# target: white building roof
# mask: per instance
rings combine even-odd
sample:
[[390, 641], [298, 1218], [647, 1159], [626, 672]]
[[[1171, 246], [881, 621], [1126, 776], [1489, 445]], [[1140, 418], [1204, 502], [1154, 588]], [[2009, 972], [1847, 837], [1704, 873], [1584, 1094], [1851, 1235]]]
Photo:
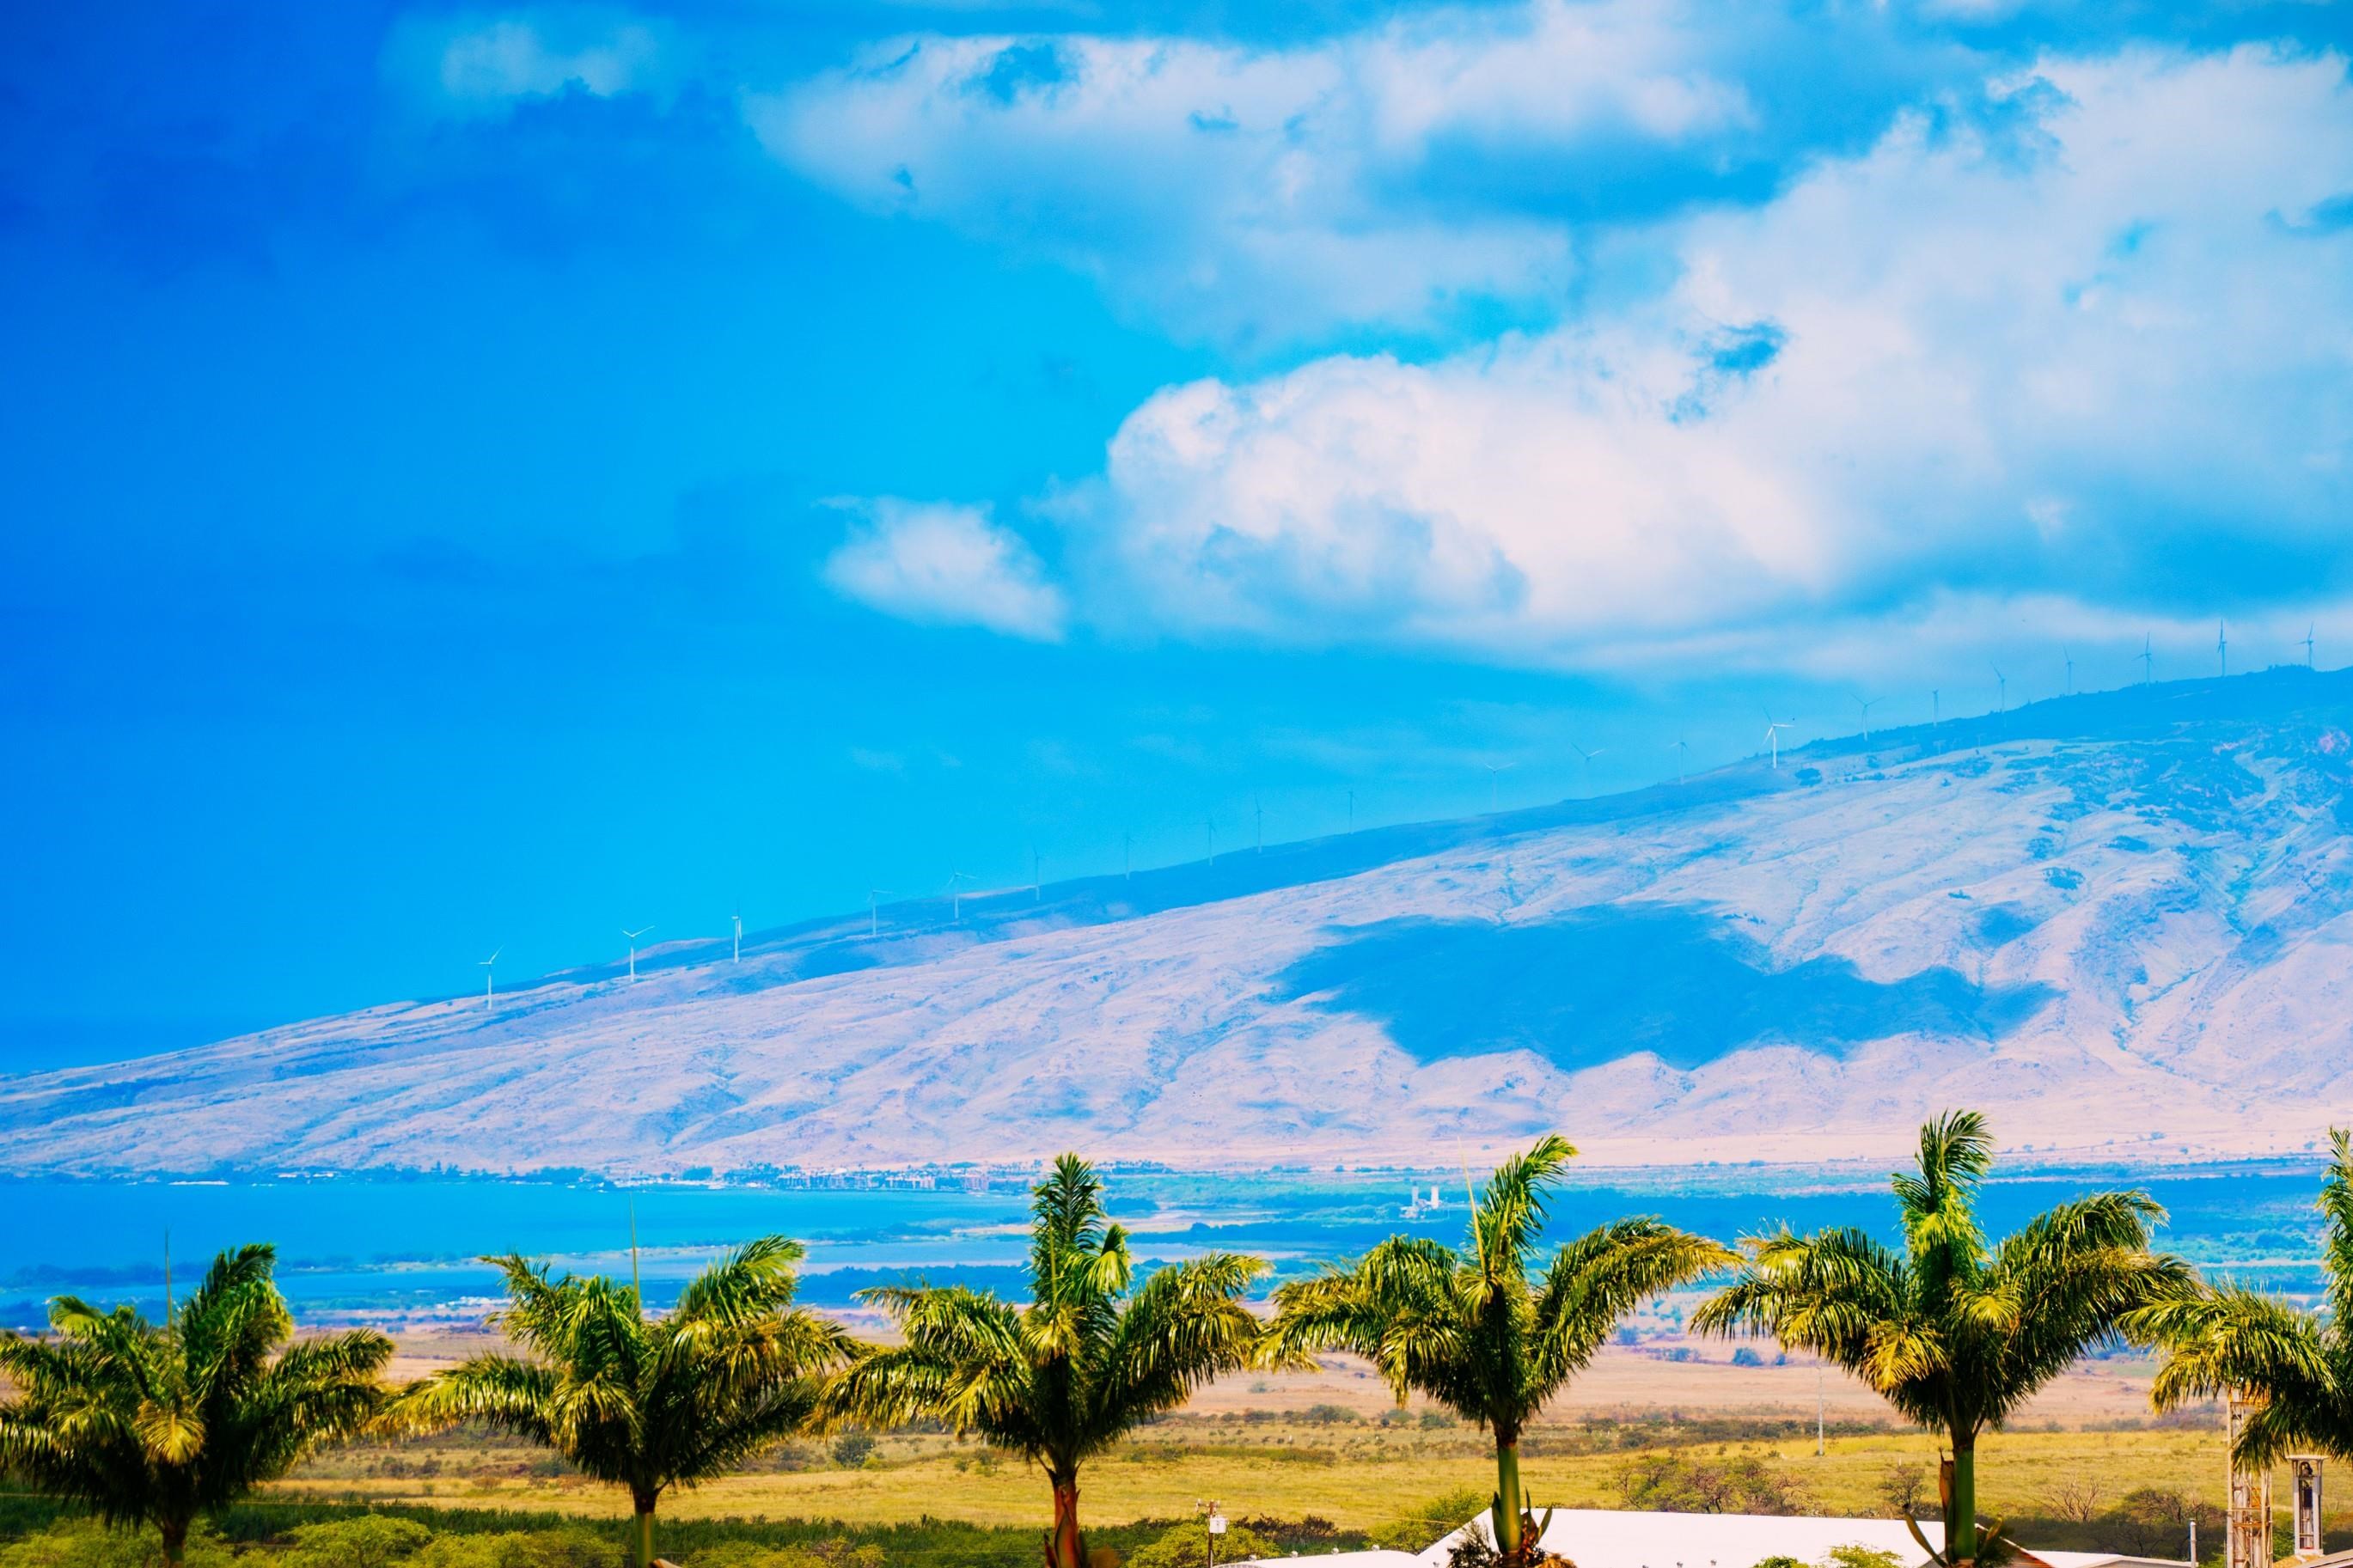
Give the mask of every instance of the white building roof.
[[[1822, 1563], [1833, 1548], [1854, 1544], [1894, 1553], [1901, 1563], [1916, 1567], [1927, 1561], [1905, 1521], [1590, 1510], [1555, 1510], [1542, 1542], [1547, 1552], [1573, 1560], [1577, 1568], [1749, 1568], [1768, 1556], [1787, 1556], [1807, 1563]], [[1458, 1531], [1419, 1555], [1388, 1550], [1261, 1561], [1272, 1563], [1329, 1564], [1333, 1568], [1440, 1568], [1462, 1531]], [[2157, 1568], [2176, 1560], [2132, 1558], [2100, 1552], [2032, 1552], [2029, 1557], [2052, 1568]], [[1942, 1546], [1942, 1525], [1925, 1521], [1921, 1527], [1933, 1543]]]

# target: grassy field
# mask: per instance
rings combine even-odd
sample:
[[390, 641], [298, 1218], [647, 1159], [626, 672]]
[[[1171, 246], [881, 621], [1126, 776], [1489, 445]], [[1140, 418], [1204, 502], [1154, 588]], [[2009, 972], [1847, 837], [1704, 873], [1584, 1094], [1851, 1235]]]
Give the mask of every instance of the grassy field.
[[[1885, 1517], [1934, 1498], [1937, 1439], [1899, 1427], [1869, 1392], [1807, 1363], [1736, 1364], [1725, 1345], [1612, 1348], [1526, 1437], [1524, 1473], [1538, 1506], [1690, 1508]], [[1087, 1470], [1082, 1512], [1100, 1538], [1127, 1552], [1215, 1498], [1231, 1517], [1283, 1528], [1283, 1540], [1318, 1551], [1388, 1537], [1440, 1500], [1449, 1521], [1469, 1516], [1493, 1484], [1486, 1436], [1417, 1403], [1399, 1412], [1362, 1362], [1331, 1356], [1313, 1373], [1239, 1376], [1205, 1390], [1187, 1410], [1144, 1429]], [[1043, 1481], [1019, 1461], [939, 1431], [800, 1439], [750, 1471], [664, 1500], [667, 1539], [690, 1566], [698, 1552], [821, 1540], [855, 1541], [909, 1568], [988, 1568], [1032, 1562], [1048, 1504]], [[2123, 1358], [2088, 1363], [2060, 1381], [1979, 1450], [1980, 1503], [2029, 1545], [2181, 1555], [2185, 1504], [2200, 1515], [2201, 1545], [2219, 1551], [2226, 1476], [2220, 1421], [2211, 1411], [2160, 1425], [2147, 1409], [2147, 1363]], [[626, 1498], [576, 1476], [547, 1451], [508, 1439], [460, 1432], [330, 1450], [237, 1512], [229, 1533], [262, 1555], [301, 1524], [369, 1509], [407, 1513], [438, 1531], [555, 1527], [569, 1519], [617, 1542]], [[480, 1346], [465, 1339], [405, 1343], [402, 1372], [413, 1374]], [[1817, 1387], [1829, 1441], [1814, 1452]], [[27, 1499], [26, 1529], [47, 1516]]]
[[[1233, 1513], [1324, 1518], [1345, 1530], [1368, 1530], [1443, 1493], [1492, 1487], [1493, 1467], [1471, 1431], [1442, 1439], [1419, 1432], [1341, 1434], [1322, 1427], [1273, 1423], [1227, 1432], [1212, 1423], [1169, 1423], [1093, 1467], [1083, 1480], [1085, 1515], [1104, 1523], [1190, 1515], [1198, 1499], [1216, 1498]], [[1036, 1522], [1044, 1509], [1043, 1482], [1016, 1461], [980, 1462], [978, 1450], [938, 1438], [884, 1439], [871, 1466], [738, 1475], [664, 1502], [675, 1518], [745, 1517], [833, 1519], [850, 1523], [886, 1523], [933, 1517], [1005, 1526]], [[1540, 1427], [1523, 1468], [1533, 1496], [1544, 1506], [1619, 1507], [1630, 1460], [1652, 1452], [1725, 1461], [1752, 1457], [1796, 1489], [1812, 1512], [1885, 1517], [1890, 1468], [1909, 1462], [1933, 1472], [1937, 1446], [1924, 1435], [1899, 1433], [1833, 1436], [1819, 1458], [1810, 1438], [1646, 1441], [1630, 1449], [1546, 1454], [1568, 1436]], [[2207, 1434], [2179, 1431], [2010, 1434], [1989, 1438], [1980, 1452], [1981, 1506], [1997, 1516], [2044, 1515], [2059, 1510], [2062, 1491], [2114, 1500], [2137, 1489], [2161, 1488], [2219, 1502], [2222, 1494], [2218, 1444]], [[435, 1460], [431, 1476], [369, 1474], [377, 1455], [363, 1449], [327, 1459], [278, 1489], [280, 1495], [444, 1507], [494, 1507], [609, 1518], [627, 1512], [625, 1496], [572, 1477], [529, 1473], [537, 1457], [524, 1449], [448, 1441], [405, 1461]]]
[[[1734, 1365], [1721, 1344], [1674, 1361], [1672, 1346], [1609, 1352], [1528, 1437], [1525, 1476], [1540, 1504], [1575, 1507], [1628, 1507], [1641, 1465], [1663, 1454], [1723, 1470], [1750, 1461], [1788, 1502], [1814, 1513], [1890, 1516], [1905, 1466], [1932, 1502], [1938, 1443], [1929, 1435], [1898, 1429], [1869, 1391], [1807, 1363]], [[1369, 1531], [1449, 1492], [1485, 1493], [1493, 1479], [1484, 1435], [1417, 1405], [1394, 1412], [1385, 1389], [1361, 1362], [1333, 1356], [1315, 1373], [1231, 1379], [1204, 1392], [1187, 1411], [1146, 1429], [1090, 1469], [1083, 1485], [1085, 1516], [1099, 1524], [1190, 1516], [1199, 1500], [1215, 1497], [1232, 1515], [1324, 1519], [1344, 1531]], [[2052, 1520], [2112, 1507], [2134, 1491], [2157, 1488], [2219, 1506], [2227, 1485], [2217, 1420], [2158, 1426], [2148, 1414], [2145, 1362], [2092, 1362], [2062, 1380], [1980, 1451], [1980, 1501], [1989, 1514]], [[825, 1440], [793, 1444], [769, 1467], [665, 1500], [670, 1517], [834, 1520], [859, 1527], [942, 1518], [987, 1526], [1035, 1526], [1045, 1506], [1041, 1481], [1018, 1462], [940, 1433], [881, 1436], [870, 1455], [838, 1457]], [[623, 1513], [626, 1502], [526, 1446], [454, 1436], [390, 1447], [360, 1447], [323, 1457], [278, 1490], [280, 1497], [414, 1506], [536, 1510], [601, 1520]], [[1820, 1458], [1812, 1441], [1818, 1380], [1831, 1436]], [[467, 1346], [414, 1348], [417, 1371]]]

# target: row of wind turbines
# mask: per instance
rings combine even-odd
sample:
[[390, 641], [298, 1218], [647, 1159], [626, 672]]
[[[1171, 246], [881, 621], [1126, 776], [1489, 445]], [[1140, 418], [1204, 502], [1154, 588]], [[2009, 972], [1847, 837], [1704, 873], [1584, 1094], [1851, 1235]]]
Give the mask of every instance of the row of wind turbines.
[[[1798, 720], [1775, 718], [1768, 706], [1761, 742], [1770, 770], [1778, 771], [1781, 735], [1799, 728]], [[942, 890], [951, 905], [951, 924], [961, 924], [961, 901], [981, 879], [960, 869], [952, 869]], [[1609, 750], [1569, 741], [1582, 773], [1585, 795], [1593, 795], [1593, 763]], [[1848, 697], [1859, 709], [1862, 739], [1866, 746], [1872, 739], [1872, 710], [1890, 699], [1851, 692]], [[619, 931], [628, 945], [627, 980], [636, 982], [638, 942], [657, 929], [651, 925]], [[1500, 813], [1500, 776], [1518, 764], [1507, 762], [1482, 763], [1490, 782], [1490, 815]], [[2147, 634], [2142, 652], [2128, 661], [2140, 667], [2141, 685], [2154, 684], [2154, 634]], [[870, 937], [879, 937], [881, 900], [900, 896], [894, 889], [869, 888]], [[484, 969], [484, 1006], [495, 1005], [494, 968], [503, 946], [478, 963]], [[1690, 746], [1680, 735], [1664, 748], [1675, 753], [1678, 785], [1686, 784]], [[2229, 676], [2227, 623], [2218, 619], [2215, 647], [2220, 676]], [[2076, 663], [2068, 646], [2062, 644], [2063, 696], [2073, 696]], [[1997, 684], [1996, 713], [2008, 711], [2008, 677], [2000, 665], [1989, 662]], [[740, 906], [732, 916], [732, 959], [740, 963], [744, 927]], [[1213, 812], [1203, 816], [1208, 864], [1217, 860], [1216, 817]], [[1263, 853], [1264, 808], [1254, 796], [1252, 809], [1255, 851]], [[1042, 899], [1042, 856], [1032, 847], [1032, 898]], [[2305, 651], [2306, 668], [2315, 668], [2316, 622], [2297, 643]], [[1132, 879], [1134, 837], [1122, 832], [1123, 876]], [[1941, 725], [1941, 689], [1931, 689], [1931, 727]], [[1347, 790], [1347, 831], [1355, 828], [1356, 790]]]
[[[1767, 715], [1768, 721], [1762, 742], [1768, 751], [1772, 768], [1778, 769], [1778, 731], [1794, 727], [1795, 721], [1774, 721], [1768, 709]], [[2145, 635], [2143, 651], [2129, 661], [2141, 667], [2141, 685], [2154, 684], [2153, 635]], [[1864, 698], [1856, 692], [1850, 697], [1860, 709], [1863, 741], [1867, 746], [1872, 737], [1871, 709], [1886, 700], [1885, 697]], [[2226, 623], [2218, 619], [2216, 647], [2219, 676], [2228, 678], [2228, 646]], [[2063, 696], [2073, 696], [2073, 672], [2076, 665], [2067, 646], [2062, 645]], [[1997, 682], [1996, 713], [2007, 712], [2007, 675], [1998, 664], [1989, 664]], [[2306, 668], [2314, 668], [2316, 623], [2308, 626], [2306, 636], [2295, 643], [2305, 650]], [[1941, 723], [1941, 689], [1932, 689], [1932, 727]], [[1672, 745], [1682, 747], [1680, 740]]]

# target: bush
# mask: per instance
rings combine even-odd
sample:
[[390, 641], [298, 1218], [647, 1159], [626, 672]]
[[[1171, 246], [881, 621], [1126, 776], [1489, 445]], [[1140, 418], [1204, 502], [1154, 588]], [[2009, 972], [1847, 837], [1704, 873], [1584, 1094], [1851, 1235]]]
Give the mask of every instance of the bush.
[[1832, 1547], [1827, 1556], [1828, 1568], [1905, 1568], [1905, 1561], [1893, 1552], [1859, 1544], [1848, 1544]]
[[1417, 1553], [1426, 1550], [1471, 1520], [1484, 1517], [1490, 1502], [1489, 1497], [1468, 1486], [1433, 1498], [1405, 1514], [1367, 1532], [1371, 1545]]
[[[1205, 1521], [1195, 1520], [1175, 1525], [1126, 1558], [1123, 1568], [1207, 1568], [1208, 1539]], [[1280, 1545], [1235, 1522], [1218, 1539], [1218, 1557], [1224, 1563], [1280, 1554]]]
[[432, 1532], [416, 1521], [382, 1516], [373, 1516], [298, 1528], [290, 1532], [290, 1548], [272, 1561], [271, 1568], [385, 1568], [388, 1564], [405, 1563], [432, 1539]]
[[831, 1447], [832, 1456], [837, 1464], [845, 1468], [859, 1468], [873, 1455], [877, 1446], [875, 1438], [863, 1434], [850, 1433], [837, 1437]]
[[[115, 1530], [91, 1520], [61, 1521], [8, 1547], [0, 1548], [0, 1568], [151, 1568], [162, 1563], [161, 1539], [153, 1529]], [[200, 1523], [192, 1530], [184, 1553], [187, 1568], [230, 1568], [233, 1555], [210, 1529]]]
[[1692, 1462], [1672, 1453], [1640, 1456], [1620, 1467], [1614, 1479], [1624, 1508], [1680, 1512], [1789, 1515], [1802, 1512], [1810, 1500], [1802, 1487], [1790, 1478], [1772, 1471], [1755, 1457], [1742, 1457], [1718, 1464]]
[[728, 1542], [693, 1553], [687, 1561], [687, 1568], [888, 1568], [881, 1550], [871, 1544], [857, 1547], [845, 1540], [835, 1540], [784, 1548], [768, 1547], [747, 1542]]
[[404, 1563], [401, 1568], [624, 1568], [625, 1555], [617, 1544], [589, 1530], [575, 1529], [438, 1536]]

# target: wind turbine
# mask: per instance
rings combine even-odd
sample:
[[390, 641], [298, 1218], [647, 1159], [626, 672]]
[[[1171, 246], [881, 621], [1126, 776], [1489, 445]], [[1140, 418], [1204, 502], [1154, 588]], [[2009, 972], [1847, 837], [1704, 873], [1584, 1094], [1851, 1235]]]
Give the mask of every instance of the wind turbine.
[[2306, 638], [2301, 640], [2307, 652], [2307, 669], [2315, 668], [2313, 648], [2314, 643], [2314, 632], [2316, 628], [2316, 623], [2308, 625]]
[[2063, 694], [2072, 696], [2073, 662], [2071, 654], [2065, 645], [2063, 645], [2063, 659], [2065, 668], [2065, 679]]
[[492, 986], [493, 973], [492, 967], [502, 950], [502, 946], [486, 959], [479, 962], [485, 970], [485, 1005], [486, 1010], [492, 1006]]
[[2006, 677], [1998, 666], [1992, 666], [1998, 680], [1998, 711], [2006, 713]]
[[1124, 879], [1132, 880], [1133, 869], [1132, 847], [1133, 844], [1132, 835], [1124, 831], [1122, 837], [1124, 858]]
[[869, 890], [870, 907], [870, 938], [879, 936], [879, 897], [892, 895], [892, 890], [871, 887]]
[[1867, 747], [1871, 738], [1871, 731], [1869, 721], [1869, 709], [1885, 700], [1882, 699], [1864, 700], [1856, 693], [1851, 693], [1851, 698], [1857, 702], [1862, 713], [1863, 738]]
[[1940, 689], [1932, 689], [1932, 729], [1940, 727]]
[[2137, 658], [2144, 664], [2144, 685], [2153, 683], [2153, 634], [2145, 634], [2144, 653]]
[[1569, 743], [1581, 758], [1585, 778], [1587, 798], [1591, 798], [1593, 792], [1591, 774], [1591, 763], [1594, 759], [1606, 752], [1607, 748], [1598, 748], [1588, 751], [1573, 741]]
[[622, 933], [629, 943], [628, 977], [632, 983], [636, 979], [635, 970], [636, 942], [638, 938], [649, 932], [655, 927], [650, 926], [634, 931], [624, 930]]
[[1680, 737], [1669, 744], [1668, 749], [1676, 752], [1678, 758], [1678, 785], [1685, 783], [1685, 768], [1687, 761], [1688, 745], [1684, 739]]
[[1770, 767], [1778, 772], [1778, 734], [1782, 728], [1794, 728], [1794, 721], [1774, 721], [1767, 710], [1768, 721], [1765, 734], [1771, 751]]
[[1041, 868], [1041, 859], [1039, 854], [1033, 847], [1031, 853], [1033, 864], [1033, 902], [1041, 901], [1042, 898]]
[[952, 899], [952, 923], [960, 923], [960, 884], [965, 881], [976, 881], [977, 879], [959, 870], [952, 870], [947, 885]]
[[2227, 678], [2227, 643], [2224, 623], [2218, 618], [2218, 635], [2217, 648], [2220, 664], [2220, 674], [2223, 677]]
[[1205, 813], [1204, 822], [1208, 847], [1208, 865], [1214, 868], [1215, 855], [1215, 827], [1213, 813]]
[[1508, 763], [1501, 764], [1482, 764], [1490, 776], [1491, 793], [1490, 814], [1494, 815], [1499, 809], [1499, 790], [1500, 773], [1514, 767], [1514, 763]]
[[740, 963], [742, 940], [744, 929], [739, 905], [732, 917], [733, 943], [733, 962]]

